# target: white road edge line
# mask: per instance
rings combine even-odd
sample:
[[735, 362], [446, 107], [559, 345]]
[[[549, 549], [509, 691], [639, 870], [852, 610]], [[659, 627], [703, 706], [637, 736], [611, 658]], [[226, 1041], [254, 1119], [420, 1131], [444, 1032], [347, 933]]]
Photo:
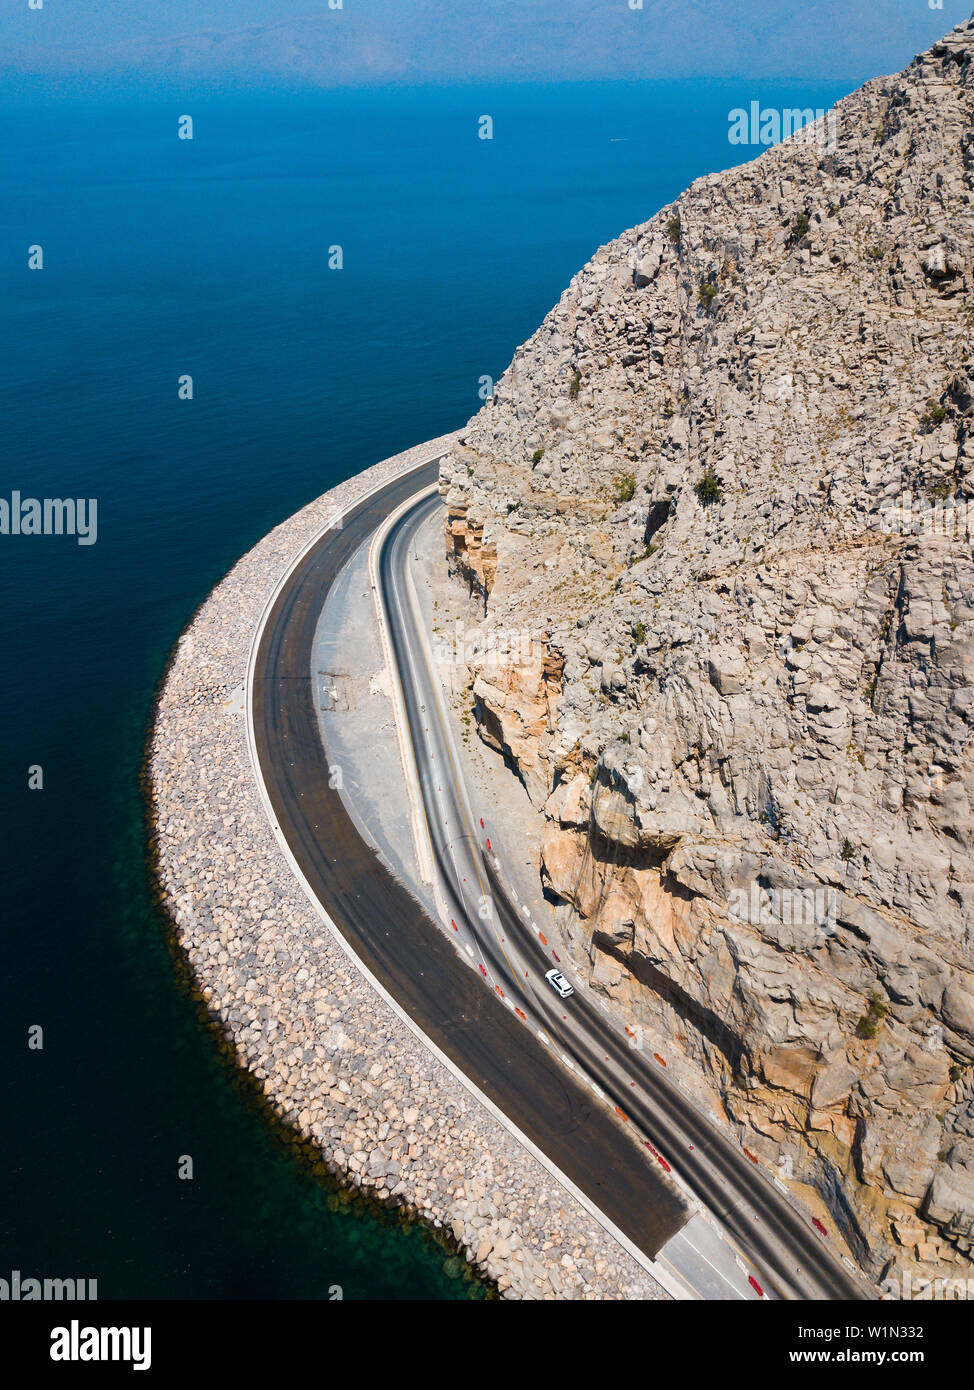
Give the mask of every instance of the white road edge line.
[[400, 517], [424, 496], [430, 496], [437, 491], [437, 484], [431, 484], [429, 488], [408, 498], [388, 516], [375, 533], [369, 547], [368, 569], [383, 654], [390, 680], [397, 738], [410, 806], [410, 819], [414, 843], [422, 877], [431, 886], [442, 911], [448, 916], [448, 910], [442, 898], [433, 860], [430, 838], [426, 832], [426, 821], [414, 752], [409, 733], [401, 682], [394, 658], [391, 641], [381, 596], [377, 556], [387, 536]]
[[[276, 600], [297, 567], [328, 531], [333, 529], [352, 510], [390, 485], [387, 479], [331, 515], [328, 523], [316, 532], [289, 564], [266, 602], [254, 634], [248, 659], [245, 693], [247, 743], [259, 796], [276, 839], [298, 882], [316, 913], [336, 943], [375, 991], [428, 1050], [485, 1108], [555, 1179], [657, 1283], [677, 1301], [699, 1300], [700, 1296], [682, 1281], [647, 1256], [537, 1146], [452, 1062], [408, 1015], [356, 953], [337, 927], [305, 878], [275, 817], [257, 755], [253, 715], [253, 686], [257, 653], [264, 630]], [[436, 453], [404, 470], [403, 478], [443, 456], [439, 448]], [[381, 626], [386, 622], [382, 613]]]

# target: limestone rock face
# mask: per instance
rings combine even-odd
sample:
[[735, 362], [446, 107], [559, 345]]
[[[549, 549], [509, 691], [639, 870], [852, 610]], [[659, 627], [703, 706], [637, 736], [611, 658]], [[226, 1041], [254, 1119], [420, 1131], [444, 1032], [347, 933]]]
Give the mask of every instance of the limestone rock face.
[[547, 757], [549, 734], [560, 685], [560, 663], [537, 642], [529, 642], [518, 653], [517, 662], [479, 662], [473, 692], [480, 716], [478, 727], [481, 737], [498, 751], [509, 754], [515, 762], [529, 795], [540, 805], [545, 801], [549, 788]]
[[836, 107], [834, 144], [794, 136], [739, 169], [699, 179], [670, 207], [596, 252], [513, 362], [442, 466], [447, 551], [455, 571], [477, 592], [489, 626], [531, 631], [544, 649], [539, 661], [478, 674], [473, 690], [482, 735], [504, 751], [547, 818], [541, 870], [577, 962], [637, 1027], [667, 1041], [750, 1152], [821, 1194], [863, 1266], [877, 1276], [893, 1261], [966, 1263], [974, 1237], [974, 817], [974, 568], [966, 512], [974, 524], [974, 21], [961, 26], [898, 76], [875, 80]]

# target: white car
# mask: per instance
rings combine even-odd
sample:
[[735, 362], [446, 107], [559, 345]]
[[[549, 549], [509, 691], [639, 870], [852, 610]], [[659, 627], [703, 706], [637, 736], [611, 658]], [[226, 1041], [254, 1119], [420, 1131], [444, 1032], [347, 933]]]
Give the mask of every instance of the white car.
[[555, 991], [564, 999], [570, 997], [574, 993], [574, 989], [557, 969], [553, 969], [546, 972], [545, 977]]

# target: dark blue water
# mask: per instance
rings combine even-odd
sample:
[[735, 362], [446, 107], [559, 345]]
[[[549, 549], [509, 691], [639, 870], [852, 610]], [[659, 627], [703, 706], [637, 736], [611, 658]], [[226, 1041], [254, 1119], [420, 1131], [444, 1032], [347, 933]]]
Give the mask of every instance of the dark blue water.
[[[348, 1297], [472, 1297], [482, 1292], [427, 1234], [339, 1196], [298, 1161], [224, 1063], [180, 982], [151, 903], [137, 775], [154, 687], [169, 651], [194, 609], [237, 557], [281, 518], [371, 462], [463, 423], [477, 408], [480, 376], [497, 377], [596, 246], [653, 214], [698, 175], [736, 163], [743, 152], [727, 143], [727, 111], [756, 97], [769, 105], [827, 106], [842, 92], [835, 87], [749, 90], [699, 83], [279, 95], [165, 96], [4, 102], [0, 119], [0, 351], [1, 495], [98, 498], [98, 543], [80, 548], [70, 537], [0, 537], [3, 640], [0, 760], [4, 813], [3, 981], [4, 1139], [0, 1187], [0, 1278], [15, 1268], [38, 1277], [97, 1277], [101, 1297], [324, 1297], [338, 1283]], [[195, 1181], [176, 1180], [180, 1154], [195, 1157]], [[44, 1051], [27, 1050], [27, 1027], [44, 1026]], [[177, 400], [179, 375], [193, 375], [195, 400]], [[194, 116], [194, 141], [177, 140], [177, 118]], [[27, 248], [43, 245], [45, 269], [27, 270]], [[45, 789], [27, 791], [27, 767], [40, 764]], [[494, 117], [494, 141], [476, 138], [480, 115]], [[329, 247], [343, 247], [344, 270], [329, 270]]]

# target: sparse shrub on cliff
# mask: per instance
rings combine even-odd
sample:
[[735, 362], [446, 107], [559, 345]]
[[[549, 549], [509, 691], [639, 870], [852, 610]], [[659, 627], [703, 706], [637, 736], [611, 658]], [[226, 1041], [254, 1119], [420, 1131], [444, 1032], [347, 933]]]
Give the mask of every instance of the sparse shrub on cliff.
[[651, 558], [659, 549], [659, 545], [650, 542], [643, 551], [634, 553], [629, 562], [630, 567], [642, 561]]
[[790, 245], [795, 246], [805, 239], [810, 229], [810, 216], [807, 212], [803, 212], [797, 218], [792, 227], [789, 239]]
[[642, 621], [638, 621], [633, 628], [633, 633], [634, 639], [637, 645], [643, 645], [647, 634], [647, 630], [645, 625]]
[[581, 374], [577, 368], [573, 366], [569, 386], [569, 393], [570, 399], [574, 400], [578, 398], [582, 380]]
[[856, 855], [855, 847], [851, 843], [847, 837], [844, 841], [840, 856], [843, 861], [847, 863], [852, 861]]
[[873, 260], [882, 260], [885, 254], [882, 247], [878, 246], [874, 246], [867, 248], [867, 256]]
[[947, 406], [931, 398], [927, 403], [926, 408], [919, 422], [921, 430], [925, 433], [930, 432], [945, 421], [949, 412]]
[[698, 290], [697, 301], [699, 306], [709, 313], [711, 309], [717, 294], [717, 287], [710, 281], [705, 280], [701, 282]]
[[533, 452], [531, 460], [533, 465], [537, 465], [543, 457], [545, 452], [543, 448], [538, 448]]
[[670, 240], [673, 244], [677, 244], [681, 240], [682, 232], [682, 224], [680, 215], [676, 212], [668, 221], [666, 225], [667, 234]]
[[870, 994], [867, 1013], [858, 1020], [856, 1031], [858, 1036], [863, 1039], [871, 1039], [877, 1036], [887, 1013], [887, 1005], [880, 993], [874, 992]]
[[720, 501], [723, 495], [721, 483], [713, 471], [712, 467], [708, 465], [703, 475], [694, 486], [694, 492], [702, 505], [708, 505]]
[[636, 481], [634, 473], [626, 473], [617, 476], [613, 481], [613, 499], [616, 504], [622, 504], [632, 500], [636, 490]]

